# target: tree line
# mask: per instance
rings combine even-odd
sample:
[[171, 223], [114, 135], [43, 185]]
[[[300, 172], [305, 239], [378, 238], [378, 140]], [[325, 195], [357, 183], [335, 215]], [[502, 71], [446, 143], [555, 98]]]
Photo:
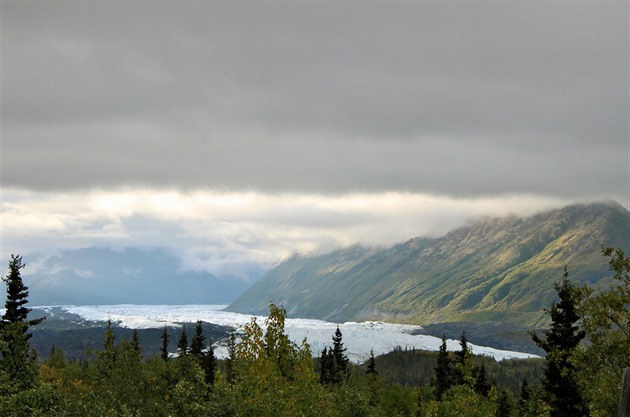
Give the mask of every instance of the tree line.
[[332, 343], [314, 360], [307, 339], [298, 344], [290, 340], [285, 331], [286, 310], [271, 303], [268, 318], [261, 324], [253, 317], [239, 335], [231, 333], [226, 360], [216, 360], [212, 342], [205, 339], [201, 322], [197, 322], [190, 340], [185, 326], [177, 342], [177, 354], [169, 353], [169, 334], [164, 328], [161, 353], [144, 359], [136, 331], [129, 340], [117, 340], [108, 322], [101, 349], [91, 352], [86, 360], [67, 361], [63, 351], [53, 347], [48, 358], [41, 362], [29, 344], [29, 328], [38, 325], [44, 318], [28, 318], [28, 291], [19, 274], [24, 267], [21, 256], [12, 256], [6, 277], [7, 297], [0, 325], [0, 416], [380, 416], [607, 416], [616, 415], [623, 369], [630, 365], [630, 261], [621, 249], [603, 248], [603, 254], [608, 257], [615, 284], [604, 290], [596, 291], [588, 286], [571, 284], [566, 268], [562, 278], [555, 286], [558, 297], [547, 311], [551, 323], [543, 335], [532, 334], [532, 338], [545, 353], [544, 362], [522, 362], [539, 366], [539, 372], [526, 371], [515, 390], [497, 382], [497, 368], [489, 361], [473, 356], [465, 332], [461, 334], [459, 350], [448, 352], [444, 336], [440, 349], [425, 366], [430, 380], [415, 384], [392, 382], [388, 363], [407, 360], [410, 356], [401, 350], [375, 359], [373, 354], [363, 367], [348, 362], [341, 331], [338, 327], [332, 336]]

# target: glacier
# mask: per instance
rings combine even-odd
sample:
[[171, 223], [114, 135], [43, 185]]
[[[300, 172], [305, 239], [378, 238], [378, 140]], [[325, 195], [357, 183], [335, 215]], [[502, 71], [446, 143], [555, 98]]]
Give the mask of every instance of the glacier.
[[[442, 343], [441, 339], [433, 336], [419, 334], [422, 330], [422, 326], [379, 322], [355, 322], [335, 323], [313, 319], [287, 318], [285, 324], [285, 331], [291, 340], [299, 344], [306, 338], [314, 355], [318, 355], [324, 348], [332, 346], [332, 336], [338, 325], [343, 335], [343, 342], [349, 359], [355, 363], [361, 363], [368, 359], [372, 350], [376, 356], [390, 352], [397, 348], [437, 351]], [[177, 327], [200, 320], [204, 322], [233, 327], [237, 330], [255, 318], [260, 325], [264, 326], [265, 316], [257, 316], [225, 311], [226, 305], [124, 305], [64, 306], [55, 306], [89, 321], [110, 321], [122, 327], [140, 329], [170, 327]], [[514, 358], [533, 358], [538, 356], [526, 353], [496, 349], [468, 343], [474, 354], [487, 355], [499, 361]], [[217, 341], [214, 345], [216, 357], [223, 358], [227, 357], [227, 348], [224, 341]], [[460, 350], [459, 340], [448, 339], [447, 349], [453, 351]], [[45, 311], [47, 307], [39, 307]]]

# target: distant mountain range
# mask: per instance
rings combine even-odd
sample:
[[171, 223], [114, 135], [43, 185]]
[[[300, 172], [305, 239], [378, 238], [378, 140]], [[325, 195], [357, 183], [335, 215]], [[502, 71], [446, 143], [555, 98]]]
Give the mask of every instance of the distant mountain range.
[[574, 205], [525, 218], [515, 216], [483, 220], [458, 229], [438, 238], [415, 238], [387, 249], [378, 249], [356, 246], [319, 256], [294, 256], [267, 273], [227, 308], [232, 311], [257, 314], [266, 312], [271, 301], [284, 305], [290, 316], [322, 319], [339, 322], [351, 320], [378, 320], [424, 324], [455, 321], [474, 322], [496, 321], [524, 326], [537, 326], [545, 323], [544, 308], [549, 306], [556, 295], [553, 284], [561, 279], [564, 266], [568, 267], [571, 281], [606, 287], [611, 281], [607, 261], [601, 254], [602, 245], [620, 247], [630, 251], [630, 212], [615, 202]]
[[99, 304], [227, 304], [247, 289], [263, 272], [253, 269], [249, 279], [224, 278], [215, 276], [207, 272], [183, 271], [180, 259], [166, 250], [158, 249], [145, 250], [134, 248], [126, 248], [120, 251], [104, 248], [91, 247], [76, 250], [66, 251], [57, 256], [30, 255], [23, 258], [27, 266], [23, 271], [22, 275], [29, 288], [29, 305]]

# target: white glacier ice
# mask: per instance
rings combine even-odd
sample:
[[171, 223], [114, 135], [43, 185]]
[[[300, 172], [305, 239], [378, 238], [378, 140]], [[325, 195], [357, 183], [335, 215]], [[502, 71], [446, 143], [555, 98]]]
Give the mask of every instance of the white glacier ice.
[[[398, 347], [404, 348], [437, 351], [442, 340], [433, 336], [418, 334], [421, 330], [422, 326], [377, 322], [358, 322], [335, 323], [312, 319], [287, 318], [285, 325], [286, 332], [293, 341], [299, 344], [306, 338], [314, 355], [318, 355], [324, 347], [332, 345], [332, 335], [338, 325], [342, 332], [344, 345], [350, 360], [358, 364], [368, 359], [371, 350], [377, 355], [387, 353]], [[140, 329], [151, 328], [160, 328], [164, 326], [179, 326], [183, 323], [193, 323], [199, 320], [224, 326], [241, 327], [255, 317], [262, 327], [265, 317], [223, 311], [226, 305], [102, 305], [100, 306], [64, 306], [63, 309], [86, 320], [99, 321], [111, 321], [123, 327]], [[497, 360], [537, 357], [531, 354], [502, 350], [470, 344], [474, 354], [481, 354], [493, 357]], [[217, 344], [214, 351], [218, 357], [226, 357], [227, 347]], [[459, 341], [449, 339], [446, 346], [450, 350], [459, 350]]]

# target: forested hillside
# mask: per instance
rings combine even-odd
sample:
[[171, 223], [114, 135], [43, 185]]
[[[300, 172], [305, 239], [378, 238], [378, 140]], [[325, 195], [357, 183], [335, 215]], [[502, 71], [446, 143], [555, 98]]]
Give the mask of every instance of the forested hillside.
[[319, 256], [294, 256], [269, 272], [227, 308], [233, 311], [262, 314], [270, 301], [284, 305], [291, 316], [319, 318], [331, 321], [378, 320], [421, 324], [456, 321], [484, 322], [495, 321], [528, 326], [540, 326], [546, 321], [543, 311], [555, 298], [554, 285], [566, 265], [574, 282], [587, 283], [597, 288], [611, 284], [611, 274], [605, 259], [600, 254], [602, 246], [612, 246], [630, 249], [630, 212], [615, 202], [575, 205], [525, 218], [511, 217], [482, 220], [438, 238], [416, 238], [387, 249], [375, 249], [357, 246]]
[[334, 416], [485, 417], [558, 416], [577, 417], [614, 415], [618, 406], [622, 371], [630, 365], [628, 326], [630, 322], [630, 260], [621, 249], [605, 248], [604, 254], [614, 275], [612, 285], [600, 291], [572, 284], [566, 269], [554, 285], [557, 298], [546, 311], [551, 323], [544, 331], [530, 336], [545, 353], [545, 360], [514, 360], [499, 364], [489, 359], [474, 356], [465, 333], [460, 334], [459, 350], [449, 351], [444, 337], [438, 353], [396, 350], [379, 358], [372, 356], [362, 368], [349, 364], [339, 327], [331, 336], [331, 343], [314, 362], [307, 338], [297, 345], [285, 333], [286, 310], [274, 304], [270, 304], [268, 317], [263, 324], [252, 318], [239, 335], [230, 335], [229, 354], [224, 363], [217, 363], [211, 339], [207, 341], [201, 321], [188, 333], [183, 329], [176, 341], [177, 355], [169, 355], [169, 345], [176, 342], [164, 328], [159, 353], [143, 359], [139, 334], [134, 331], [129, 339], [118, 340], [109, 325], [104, 333], [102, 348], [92, 352], [87, 360], [68, 361], [64, 352], [57, 349], [42, 363], [30, 346], [30, 329], [41, 324], [44, 317], [28, 318], [28, 289], [19, 277], [23, 265], [19, 256], [12, 257], [6, 278], [7, 296], [0, 326], [0, 415], [11, 417], [44, 416], [96, 416], [100, 417], [133, 416]]

